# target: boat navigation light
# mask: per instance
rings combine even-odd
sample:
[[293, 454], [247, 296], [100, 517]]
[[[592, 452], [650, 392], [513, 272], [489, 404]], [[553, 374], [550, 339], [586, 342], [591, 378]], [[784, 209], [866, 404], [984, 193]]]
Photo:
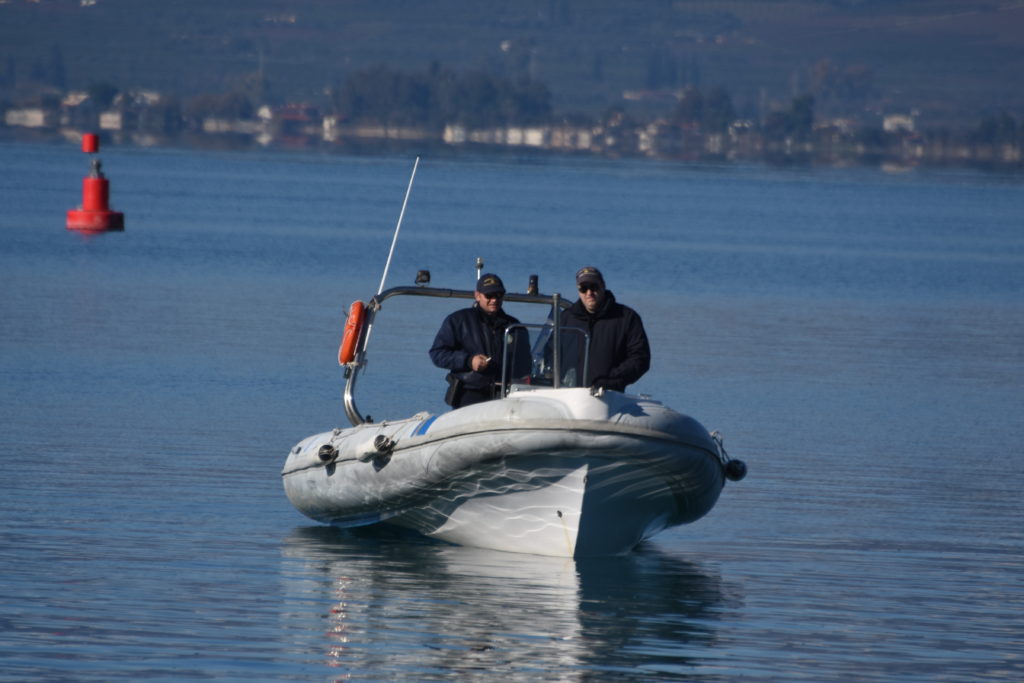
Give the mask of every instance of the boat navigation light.
[[415, 280], [415, 284], [420, 285], [429, 285], [431, 278], [429, 270], [418, 270], [416, 276]]
[[538, 275], [534, 274], [530, 274], [529, 278], [527, 290], [527, 294], [532, 295], [537, 295], [539, 290], [538, 287]]

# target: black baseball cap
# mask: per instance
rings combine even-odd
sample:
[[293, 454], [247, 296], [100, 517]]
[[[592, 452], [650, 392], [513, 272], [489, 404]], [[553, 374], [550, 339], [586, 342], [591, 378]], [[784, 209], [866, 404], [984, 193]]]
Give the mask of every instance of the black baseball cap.
[[576, 278], [577, 285], [585, 284], [598, 284], [603, 288], [605, 285], [603, 276], [597, 268], [590, 266], [582, 267], [577, 273]]
[[494, 274], [489, 273], [481, 275], [476, 285], [476, 291], [486, 295], [489, 294], [499, 293], [504, 294], [506, 290], [500, 277]]

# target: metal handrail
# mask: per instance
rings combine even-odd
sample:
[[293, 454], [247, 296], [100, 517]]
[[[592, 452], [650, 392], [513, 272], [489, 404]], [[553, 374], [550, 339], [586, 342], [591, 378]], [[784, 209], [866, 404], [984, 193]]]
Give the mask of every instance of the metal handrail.
[[[362, 416], [355, 404], [354, 391], [359, 372], [364, 367], [370, 335], [376, 314], [381, 310], [383, 301], [395, 296], [420, 296], [443, 298], [474, 299], [475, 291], [431, 287], [427, 286], [399, 286], [388, 289], [373, 296], [366, 308], [365, 320], [354, 359], [345, 365], [345, 373], [346, 383], [343, 396], [344, 411], [354, 427], [364, 423], [368, 420]], [[552, 305], [552, 309], [566, 309], [571, 305], [557, 293], [551, 295], [505, 292], [504, 301], [510, 302]], [[560, 327], [560, 315], [552, 315], [557, 341]], [[556, 368], [558, 355], [556, 352]]]

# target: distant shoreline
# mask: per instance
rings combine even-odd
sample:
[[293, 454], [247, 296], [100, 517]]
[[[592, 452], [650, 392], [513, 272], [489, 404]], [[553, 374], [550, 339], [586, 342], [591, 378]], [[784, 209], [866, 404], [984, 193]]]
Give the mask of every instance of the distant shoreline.
[[[881, 150], [820, 149], [809, 143], [794, 148], [778, 145], [751, 150], [732, 150], [728, 153], [708, 153], [697, 149], [685, 154], [612, 150], [580, 150], [521, 145], [474, 143], [468, 144], [449, 144], [440, 139], [402, 139], [352, 136], [330, 141], [313, 136], [261, 142], [251, 135], [182, 133], [176, 137], [103, 131], [99, 135], [104, 146], [195, 150], [211, 152], [276, 152], [367, 156], [416, 153], [426, 153], [445, 158], [559, 158], [607, 160], [623, 159], [671, 163], [718, 165], [758, 164], [770, 167], [808, 167], [829, 168], [846, 167], [875, 168], [889, 172], [904, 172], [916, 169], [965, 169], [1016, 174], [1024, 172], [1020, 149], [1005, 150], [1002, 156], [991, 145], [958, 146], [953, 154], [888, 154]], [[0, 127], [0, 142], [50, 144], [79, 146], [83, 131]]]

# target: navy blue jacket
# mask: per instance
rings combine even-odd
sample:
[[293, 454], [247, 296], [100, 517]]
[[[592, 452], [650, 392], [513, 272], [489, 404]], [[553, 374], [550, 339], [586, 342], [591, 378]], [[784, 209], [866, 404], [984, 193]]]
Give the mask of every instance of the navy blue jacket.
[[[471, 308], [462, 309], [454, 312], [445, 318], [429, 352], [432, 362], [438, 367], [449, 370], [461, 379], [466, 388], [476, 390], [486, 389], [501, 381], [502, 369], [503, 333], [507, 326], [518, 323], [517, 319], [500, 310], [492, 316], [482, 312], [475, 303]], [[482, 372], [471, 371], [470, 360], [478, 354], [489, 356], [492, 360]]]
[[596, 386], [622, 392], [626, 386], [635, 382], [649, 369], [651, 357], [649, 343], [640, 317], [633, 309], [618, 303], [610, 290], [606, 290], [604, 300], [598, 310], [592, 315], [587, 312], [581, 301], [577, 301], [562, 314], [561, 325], [581, 328], [590, 334], [588, 370], [585, 386]]

